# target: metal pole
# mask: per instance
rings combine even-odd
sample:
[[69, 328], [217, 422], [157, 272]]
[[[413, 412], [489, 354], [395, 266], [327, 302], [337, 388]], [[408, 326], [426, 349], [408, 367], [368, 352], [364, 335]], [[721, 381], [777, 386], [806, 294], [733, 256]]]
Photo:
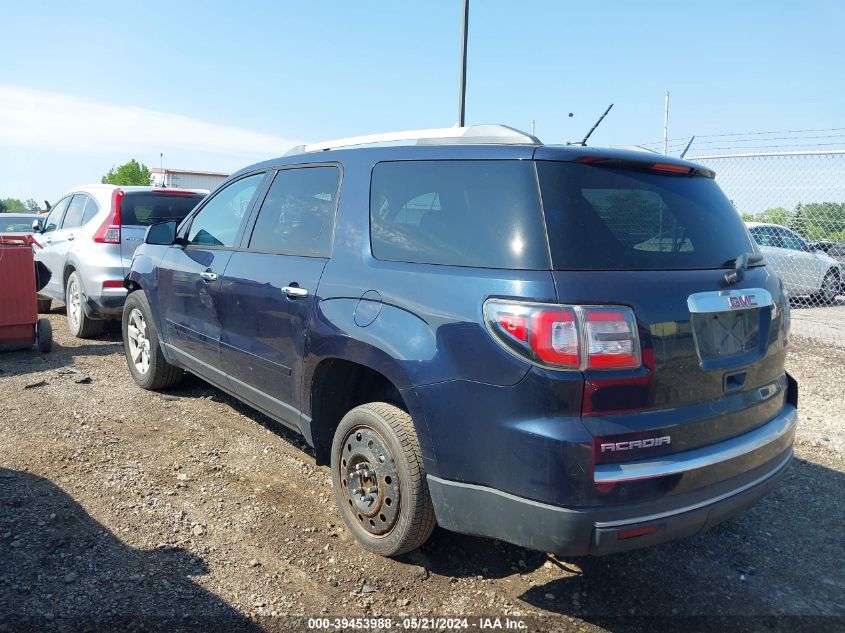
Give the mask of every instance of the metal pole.
[[463, 5], [462, 43], [460, 82], [459, 102], [457, 126], [464, 127], [465, 123], [465, 111], [466, 79], [467, 48], [468, 28], [469, 0], [464, 0]]
[[531, 132], [532, 136], [535, 136], [536, 124], [536, 120], [532, 119]]
[[669, 110], [669, 92], [667, 90], [665, 100], [664, 123], [663, 150], [663, 154], [666, 155], [668, 148], [668, 132]]

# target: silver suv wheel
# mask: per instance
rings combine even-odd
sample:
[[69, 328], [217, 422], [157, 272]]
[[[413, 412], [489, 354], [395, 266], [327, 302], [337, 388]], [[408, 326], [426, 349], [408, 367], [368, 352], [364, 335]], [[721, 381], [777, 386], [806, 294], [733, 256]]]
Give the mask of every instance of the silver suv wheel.
[[75, 277], [69, 280], [66, 293], [67, 295], [67, 317], [71, 325], [71, 329], [75, 332], [80, 329], [80, 320], [82, 307], [81, 304], [81, 294], [80, 287]]
[[148, 372], [150, 364], [150, 342], [147, 333], [147, 325], [143, 315], [138, 308], [133, 308], [130, 313], [128, 321], [127, 332], [128, 345], [131, 361], [139, 374], [143, 375]]

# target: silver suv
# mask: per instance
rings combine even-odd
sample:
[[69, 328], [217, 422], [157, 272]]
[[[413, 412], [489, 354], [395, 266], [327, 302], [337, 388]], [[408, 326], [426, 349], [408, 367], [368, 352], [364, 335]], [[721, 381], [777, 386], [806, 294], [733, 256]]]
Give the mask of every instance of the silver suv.
[[36, 248], [36, 260], [45, 263], [52, 275], [50, 281], [39, 293], [39, 311], [47, 312], [54, 298], [66, 304], [69, 329], [73, 335], [82, 338], [94, 336], [102, 332], [106, 320], [120, 318], [127, 291], [123, 285], [124, 276], [128, 273], [135, 249], [143, 242], [147, 227], [154, 223], [171, 220], [181, 221], [207, 194], [208, 190], [181, 190], [136, 186], [121, 186], [96, 184], [76, 188], [64, 194], [51, 209], [47, 217], [33, 221], [34, 237], [42, 249]]

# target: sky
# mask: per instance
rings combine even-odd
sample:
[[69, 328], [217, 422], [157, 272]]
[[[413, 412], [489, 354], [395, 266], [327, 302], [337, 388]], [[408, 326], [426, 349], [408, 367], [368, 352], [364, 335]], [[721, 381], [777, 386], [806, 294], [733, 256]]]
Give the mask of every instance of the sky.
[[[456, 122], [462, 0], [369, 0], [128, 2], [0, 0], [4, 26], [0, 75], [0, 197], [54, 201], [62, 191], [87, 182], [97, 182], [109, 168], [134, 158], [150, 166], [228, 172], [287, 151], [294, 144], [371, 133], [452, 125]], [[535, 120], [537, 136], [547, 144], [579, 140], [611, 102], [615, 106], [589, 142], [597, 146], [657, 143], [662, 139], [665, 91], [671, 91], [669, 133], [676, 154], [692, 134], [705, 137], [689, 155], [724, 146], [713, 134], [845, 128], [845, 39], [841, 35], [845, 6], [841, 0], [672, 2], [666, 1], [470, 0], [466, 112], [466, 124], [501, 123], [529, 131]], [[829, 142], [825, 131], [813, 142]]]

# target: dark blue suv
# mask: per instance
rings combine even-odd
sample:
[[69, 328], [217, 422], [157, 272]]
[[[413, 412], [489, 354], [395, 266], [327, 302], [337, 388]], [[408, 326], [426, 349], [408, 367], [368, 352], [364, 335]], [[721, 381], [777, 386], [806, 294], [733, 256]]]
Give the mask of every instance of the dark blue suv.
[[[751, 504], [771, 489], [791, 462], [798, 386], [784, 370], [790, 308], [780, 280], [766, 265], [736, 212], [705, 167], [651, 153], [542, 145], [535, 137], [495, 125], [305, 146], [232, 175], [178, 226], [172, 222], [153, 225], [132, 264], [122, 325], [129, 368], [138, 385], [151, 390], [172, 386], [187, 370], [303, 434], [321, 464], [330, 464], [337, 507], [348, 528], [368, 550], [392, 557], [425, 543], [435, 525], [566, 555], [604, 554], [697, 534]], [[414, 144], [363, 147], [368, 141], [403, 141], [426, 136]]]

